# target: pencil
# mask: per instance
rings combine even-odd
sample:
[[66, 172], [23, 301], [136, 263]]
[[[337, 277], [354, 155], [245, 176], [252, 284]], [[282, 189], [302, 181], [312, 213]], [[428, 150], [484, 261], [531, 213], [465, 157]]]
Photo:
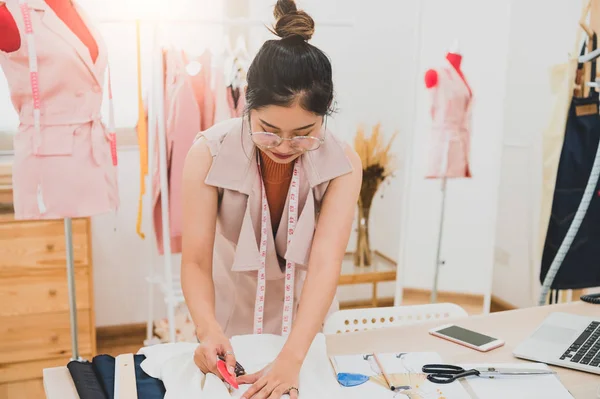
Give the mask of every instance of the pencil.
[[378, 358], [376, 354], [373, 354], [373, 356], [380, 370], [381, 371], [385, 381], [393, 392], [397, 388], [391, 384], [391, 380], [390, 379], [387, 375]]

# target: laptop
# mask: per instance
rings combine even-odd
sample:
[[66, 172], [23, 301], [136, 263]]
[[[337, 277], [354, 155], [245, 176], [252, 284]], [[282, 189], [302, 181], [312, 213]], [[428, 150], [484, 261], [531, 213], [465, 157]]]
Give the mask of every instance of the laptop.
[[557, 312], [549, 315], [531, 336], [517, 346], [513, 352], [514, 357], [548, 364], [592, 373], [600, 374], [600, 317], [596, 318]]

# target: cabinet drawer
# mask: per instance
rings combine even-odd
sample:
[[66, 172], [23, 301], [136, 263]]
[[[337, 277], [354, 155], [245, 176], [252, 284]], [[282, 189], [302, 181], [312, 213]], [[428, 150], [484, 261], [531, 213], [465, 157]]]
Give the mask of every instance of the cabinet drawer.
[[[21, 269], [16, 273], [0, 272], [0, 317], [7, 316], [29, 315], [38, 313], [69, 312], [68, 291], [68, 284], [66, 268], [31, 269]], [[78, 309], [90, 309], [90, 269], [86, 267], [75, 268], [76, 300]]]
[[[57, 367], [66, 366], [71, 358], [70, 353], [69, 355], [58, 358], [6, 364], [0, 364], [0, 384], [35, 379], [43, 377], [43, 369]], [[79, 355], [84, 359], [89, 360], [93, 359], [91, 353], [83, 353]]]
[[[41, 360], [69, 356], [71, 352], [70, 321], [68, 312], [53, 313], [4, 317], [0, 318], [0, 364], [5, 363], [23, 362], [35, 360]], [[91, 314], [89, 310], [78, 310], [79, 338], [79, 353], [93, 353], [92, 347]]]
[[39, 399], [46, 398], [43, 380], [41, 379], [35, 379], [37, 380], [22, 381], [0, 385], [0, 399], [19, 399], [30, 398]]
[[[64, 226], [63, 222], [58, 220], [50, 220], [46, 221], [17, 221], [0, 223], [0, 271], [16, 268], [29, 268], [66, 267], [66, 258]], [[74, 219], [72, 223], [73, 233], [74, 262], [76, 266], [88, 265], [89, 254], [88, 219]]]

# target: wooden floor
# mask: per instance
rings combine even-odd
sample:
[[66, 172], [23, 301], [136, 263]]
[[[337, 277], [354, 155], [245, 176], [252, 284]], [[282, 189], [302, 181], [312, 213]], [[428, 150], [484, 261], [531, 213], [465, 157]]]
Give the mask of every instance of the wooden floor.
[[[108, 354], [114, 356], [125, 353], [136, 353], [143, 344], [145, 336], [145, 323], [131, 326], [102, 328], [98, 329], [97, 340], [97, 354]], [[28, 381], [6, 384], [0, 384], [0, 399], [45, 399], [42, 379]], [[471, 316], [482, 313], [483, 304], [481, 297], [440, 293], [437, 301], [455, 303], [463, 307]], [[429, 303], [429, 295], [426, 291], [410, 290], [405, 292], [403, 304], [409, 305]], [[369, 307], [371, 301], [346, 303], [341, 304], [341, 308], [350, 308]], [[393, 306], [393, 298], [383, 298], [379, 300], [378, 306]], [[503, 305], [493, 302], [492, 311], [507, 310]]]

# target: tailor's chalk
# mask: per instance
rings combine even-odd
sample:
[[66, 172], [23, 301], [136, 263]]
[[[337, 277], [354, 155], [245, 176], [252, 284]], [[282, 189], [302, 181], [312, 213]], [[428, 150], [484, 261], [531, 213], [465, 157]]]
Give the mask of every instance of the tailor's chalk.
[[369, 380], [369, 377], [365, 375], [352, 373], [337, 373], [337, 379], [340, 384], [345, 387], [350, 387], [357, 386], [363, 384]]

